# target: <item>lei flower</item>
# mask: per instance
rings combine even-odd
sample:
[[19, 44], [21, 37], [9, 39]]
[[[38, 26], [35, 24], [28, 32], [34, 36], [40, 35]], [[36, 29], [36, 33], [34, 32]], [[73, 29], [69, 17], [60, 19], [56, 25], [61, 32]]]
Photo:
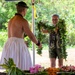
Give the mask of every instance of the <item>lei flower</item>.
[[32, 67], [30, 67], [30, 73], [32, 73], [32, 74], [44, 71], [44, 67], [41, 67], [41, 65], [36, 65]]

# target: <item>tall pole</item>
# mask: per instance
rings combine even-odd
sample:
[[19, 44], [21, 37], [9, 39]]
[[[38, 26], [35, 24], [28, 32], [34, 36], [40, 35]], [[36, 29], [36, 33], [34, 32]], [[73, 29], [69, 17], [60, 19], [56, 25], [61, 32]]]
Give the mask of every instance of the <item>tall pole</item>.
[[[34, 0], [32, 0], [32, 30], [35, 35], [35, 25], [34, 12]], [[35, 48], [34, 43], [32, 43], [33, 47], [32, 45], [33, 55], [33, 67], [35, 64]]]

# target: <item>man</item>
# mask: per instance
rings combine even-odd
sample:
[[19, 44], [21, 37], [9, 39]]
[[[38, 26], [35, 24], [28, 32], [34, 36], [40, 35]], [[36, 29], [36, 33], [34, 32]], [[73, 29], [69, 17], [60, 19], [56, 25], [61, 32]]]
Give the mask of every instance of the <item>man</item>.
[[23, 70], [29, 70], [29, 69], [32, 65], [30, 54], [28, 50], [27, 45], [25, 43], [23, 38], [24, 38], [23, 34], [25, 33], [28, 37], [29, 35], [29, 37], [32, 41], [33, 42], [40, 48], [42, 47], [40, 42], [39, 42], [31, 31], [29, 27], [28, 21], [27, 20], [23, 18], [26, 14], [28, 6], [27, 5], [25, 2], [21, 1], [22, 2], [18, 2], [18, 4], [16, 4], [17, 13], [15, 15], [12, 19], [11, 18], [8, 24], [8, 39], [4, 46], [1, 59], [0, 64], [3, 64], [4, 62], [4, 58], [9, 59], [9, 58], [13, 58], [15, 64], [17, 65], [15, 66]]
[[62, 39], [61, 41], [61, 36], [59, 30], [59, 28], [55, 25], [57, 24], [59, 20], [59, 16], [56, 14], [55, 13], [52, 17], [52, 22], [55, 27], [55, 29], [50, 31], [42, 29], [44, 30], [41, 30], [45, 33], [49, 33], [49, 54], [51, 63], [51, 67], [56, 67], [56, 59], [58, 56], [58, 65], [59, 67], [63, 66], [63, 59], [61, 47]]

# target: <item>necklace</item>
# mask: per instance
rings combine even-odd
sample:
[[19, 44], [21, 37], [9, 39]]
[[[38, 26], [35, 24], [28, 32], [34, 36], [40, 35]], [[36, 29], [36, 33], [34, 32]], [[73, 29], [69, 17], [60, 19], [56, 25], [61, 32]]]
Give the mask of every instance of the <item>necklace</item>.
[[14, 15], [18, 15], [22, 17], [23, 17], [21, 14], [17, 13]]

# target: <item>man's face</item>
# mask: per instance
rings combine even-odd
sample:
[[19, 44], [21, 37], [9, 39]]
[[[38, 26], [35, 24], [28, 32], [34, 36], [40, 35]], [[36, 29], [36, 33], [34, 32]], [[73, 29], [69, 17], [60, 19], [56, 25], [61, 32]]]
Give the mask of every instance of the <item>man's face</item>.
[[23, 12], [24, 12], [24, 17], [26, 15], [27, 9], [26, 7]]
[[54, 16], [53, 15], [52, 20], [53, 25], [56, 25], [57, 24], [59, 19], [58, 16]]

